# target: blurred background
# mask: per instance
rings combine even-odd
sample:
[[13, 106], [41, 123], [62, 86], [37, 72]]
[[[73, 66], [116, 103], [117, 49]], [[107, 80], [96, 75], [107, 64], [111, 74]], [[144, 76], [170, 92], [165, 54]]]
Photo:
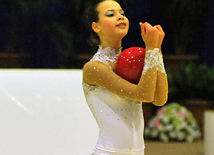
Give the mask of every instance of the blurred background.
[[[82, 69], [83, 65], [92, 57], [95, 51], [88, 43], [90, 36], [90, 31], [86, 23], [86, 11], [89, 6], [97, 2], [99, 0], [0, 0], [0, 68], [59, 69]], [[145, 47], [140, 34], [139, 22], [148, 22], [154, 25], [160, 24], [163, 28], [166, 34], [162, 47], [163, 54], [169, 82], [169, 101], [177, 101], [188, 98], [193, 99], [213, 100], [214, 88], [214, 70], [213, 66], [214, 62], [214, 31], [213, 27], [214, 23], [214, 2], [211, 0], [154, 0], [118, 0], [130, 21], [130, 29], [128, 34], [123, 40], [123, 50], [129, 47], [136, 46]]]
[[[88, 44], [89, 32], [85, 22], [85, 11], [89, 6], [98, 0], [0, 0], [0, 68], [82, 68], [83, 64], [90, 59], [94, 52]], [[133, 46], [144, 46], [140, 34], [139, 22], [148, 22], [153, 25], [160, 24], [166, 33], [166, 36], [162, 48], [164, 55], [171, 55], [171, 57], [166, 57], [166, 59], [172, 59], [172, 54], [179, 57], [181, 60], [183, 55], [192, 56], [188, 59], [199, 59], [204, 63], [212, 67], [213, 63], [214, 52], [213, 35], [214, 31], [212, 27], [214, 23], [213, 14], [213, 0], [167, 0], [163, 1], [159, 0], [119, 0], [126, 13], [130, 21], [130, 31], [123, 41], [123, 49]]]
[[[168, 77], [169, 87], [169, 99], [167, 104], [172, 102], [176, 102], [185, 107], [192, 113], [196, 120], [202, 133], [202, 140], [204, 137], [204, 115], [205, 111], [214, 109], [214, 26], [214, 0], [208, 0], [118, 0], [130, 21], [130, 29], [128, 34], [123, 40], [123, 50], [129, 47], [136, 46], [145, 47], [140, 34], [139, 22], [148, 22], [154, 25], [160, 24], [163, 28], [166, 34], [162, 47], [165, 65]], [[98, 0], [0, 0], [0, 64], [2, 81], [7, 80], [10, 76], [3, 78], [11, 68], [20, 70], [29, 69], [68, 69], [73, 72], [73, 69], [78, 69], [79, 78], [81, 76], [81, 70], [85, 62], [89, 61], [95, 52], [88, 43], [90, 32], [85, 21], [86, 9]], [[145, 123], [147, 127], [151, 118], [155, 115], [158, 108], [150, 104], [143, 104]], [[81, 89], [81, 80], [78, 83]], [[73, 73], [71, 78], [75, 77]], [[15, 81], [17, 77], [13, 76]], [[202, 148], [202, 142], [199, 147]], [[33, 74], [29, 71], [29, 75]], [[4, 98], [0, 98], [4, 102]]]

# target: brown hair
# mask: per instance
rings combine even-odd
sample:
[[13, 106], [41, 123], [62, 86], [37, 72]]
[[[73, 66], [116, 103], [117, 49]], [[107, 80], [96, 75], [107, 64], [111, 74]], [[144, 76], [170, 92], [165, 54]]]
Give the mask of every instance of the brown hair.
[[[89, 7], [87, 11], [87, 13], [86, 17], [88, 26], [91, 32], [91, 36], [89, 42], [91, 46], [96, 46], [100, 44], [100, 39], [98, 35], [92, 30], [91, 26], [93, 22], [98, 22], [99, 20], [99, 12], [97, 10], [97, 6], [98, 8], [99, 4], [107, 0], [99, 0], [97, 1], [96, 1], [94, 5]], [[111, 1], [115, 1], [117, 0], [113, 0]]]

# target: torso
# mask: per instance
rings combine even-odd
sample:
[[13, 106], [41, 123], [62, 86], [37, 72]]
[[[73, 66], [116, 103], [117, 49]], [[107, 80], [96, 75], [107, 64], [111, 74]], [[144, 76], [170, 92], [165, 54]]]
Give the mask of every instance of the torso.
[[[94, 155], [100, 153], [104, 155], [109, 155], [107, 154], [116, 155], [121, 154], [126, 155], [127, 154], [143, 155], [144, 144], [143, 135], [144, 123], [142, 107], [142, 103], [137, 101], [130, 100], [119, 96], [101, 87], [97, 86], [91, 86], [87, 84], [83, 81], [83, 87], [86, 99], [88, 104], [99, 126], [100, 130], [98, 141], [95, 150]], [[100, 55], [101, 49], [99, 49], [97, 54], [90, 60], [93, 61], [100, 61], [108, 65], [113, 71], [115, 68], [115, 63], [116, 57], [110, 61], [105, 59], [107, 58], [103, 55]]]

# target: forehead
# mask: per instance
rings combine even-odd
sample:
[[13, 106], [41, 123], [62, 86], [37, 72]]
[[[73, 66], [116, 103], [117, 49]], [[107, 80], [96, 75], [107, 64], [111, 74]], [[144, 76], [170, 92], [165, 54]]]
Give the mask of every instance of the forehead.
[[97, 10], [97, 11], [101, 13], [102, 12], [106, 12], [108, 10], [121, 10], [122, 9], [120, 5], [120, 4], [115, 1], [111, 0], [107, 0], [102, 2], [98, 5]]

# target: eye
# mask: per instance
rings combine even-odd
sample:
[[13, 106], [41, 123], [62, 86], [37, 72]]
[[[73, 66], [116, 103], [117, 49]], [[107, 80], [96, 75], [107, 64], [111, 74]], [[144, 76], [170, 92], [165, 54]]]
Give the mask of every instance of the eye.
[[107, 11], [105, 15], [108, 17], [113, 17], [114, 15], [115, 14], [111, 11], [108, 11], [108, 13]]
[[125, 16], [125, 12], [123, 11], [121, 11], [120, 14], [124, 16]]

